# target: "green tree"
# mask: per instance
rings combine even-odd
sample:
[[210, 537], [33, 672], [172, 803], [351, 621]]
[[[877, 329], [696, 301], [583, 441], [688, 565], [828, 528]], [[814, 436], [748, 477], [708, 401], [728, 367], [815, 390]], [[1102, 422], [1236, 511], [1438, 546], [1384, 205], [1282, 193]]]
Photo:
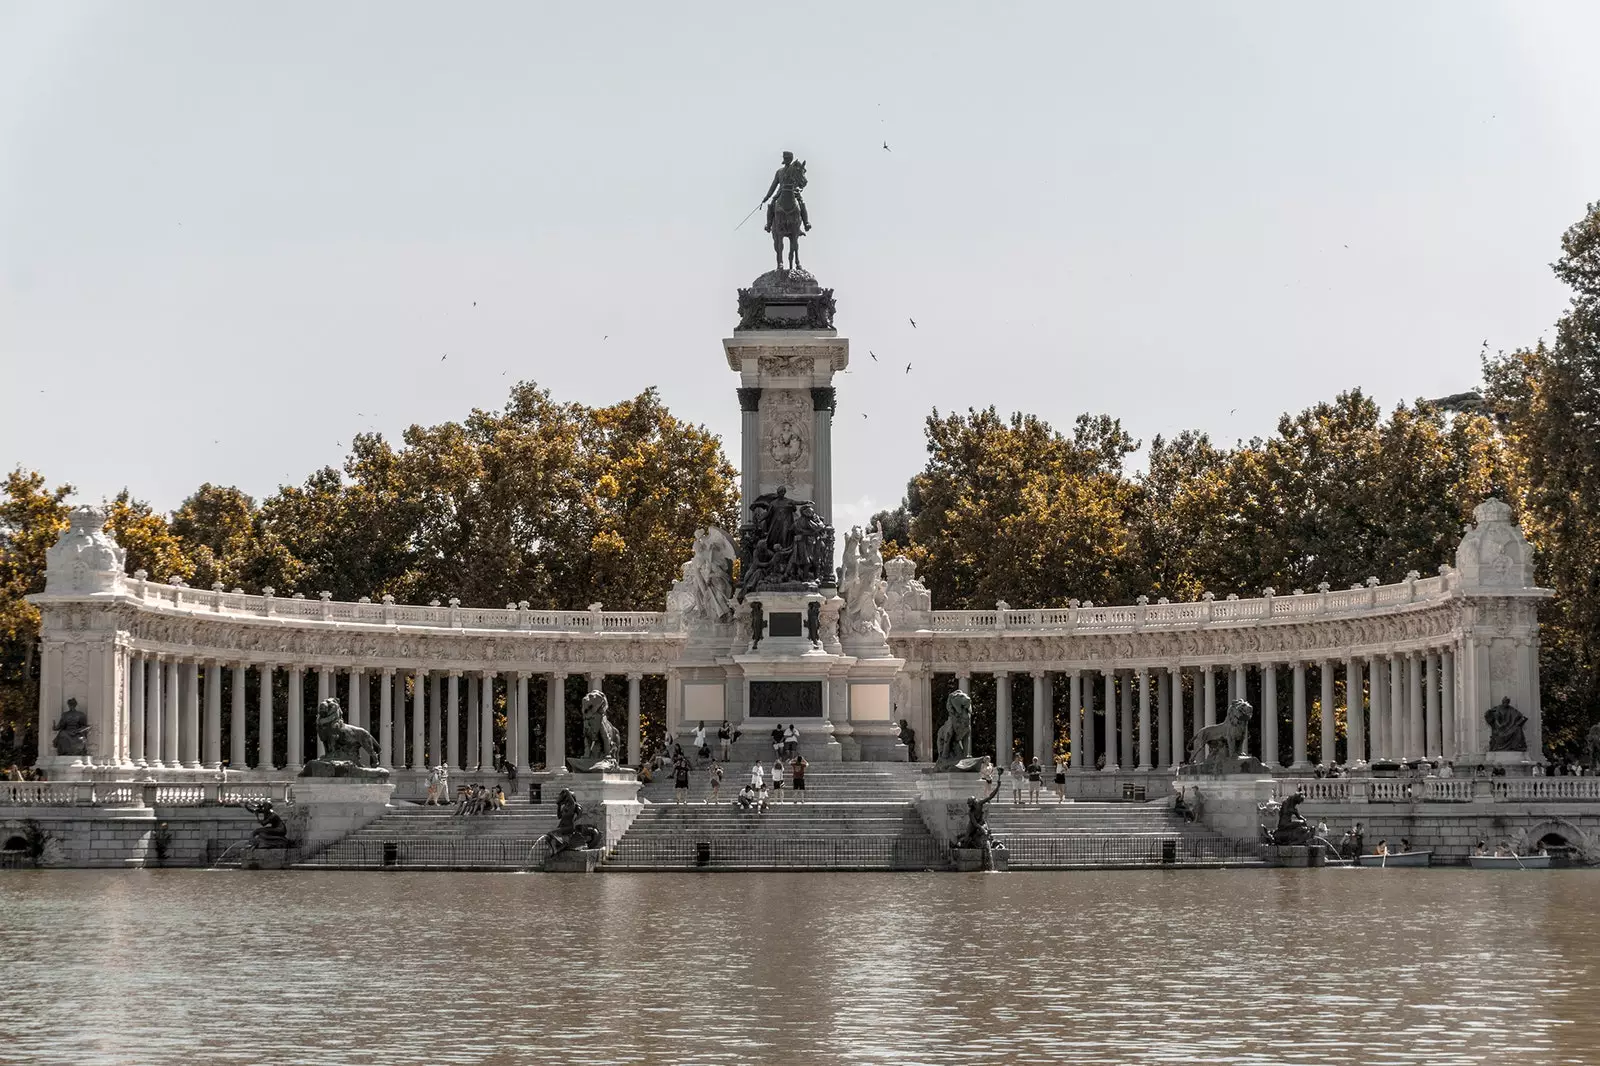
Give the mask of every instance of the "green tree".
[[1585, 216], [1562, 236], [1562, 255], [1551, 268], [1572, 290], [1571, 304], [1558, 322], [1554, 343], [1490, 357], [1484, 365], [1486, 403], [1496, 416], [1512, 459], [1513, 492], [1525, 531], [1533, 543], [1541, 582], [1555, 589], [1556, 599], [1541, 610], [1541, 685], [1546, 743], [1557, 752], [1576, 746], [1584, 730], [1600, 716], [1600, 460], [1600, 204], [1590, 204]]
[[68, 500], [74, 489], [65, 483], [50, 490], [43, 475], [18, 468], [7, 475], [0, 503], [0, 768], [17, 763], [31, 766], [37, 755], [39, 738], [35, 729], [39, 698], [36, 660], [40, 625], [40, 614], [24, 597], [43, 591], [45, 554], [68, 525]]

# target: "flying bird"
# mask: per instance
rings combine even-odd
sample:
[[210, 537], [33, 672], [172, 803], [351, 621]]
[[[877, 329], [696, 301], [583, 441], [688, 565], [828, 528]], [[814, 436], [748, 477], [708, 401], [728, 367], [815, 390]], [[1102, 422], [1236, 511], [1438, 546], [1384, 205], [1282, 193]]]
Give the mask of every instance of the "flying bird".
[[873, 361], [878, 361], [876, 356], [874, 352], [869, 349], [869, 355]]
[[882, 145], [883, 148], [886, 152], [891, 150], [885, 139]]
[[908, 322], [909, 321], [913, 328], [918, 328], [914, 318], [908, 318]]
[[441, 355], [440, 361], [445, 361], [446, 358], [448, 353], [445, 353]]
[[907, 374], [911, 373], [912, 365], [909, 361], [905, 368], [905, 373]]
[[867, 419], [868, 415], [867, 414], [863, 412], [862, 415], [863, 419]]
[[476, 307], [477, 305], [477, 301], [473, 301], [471, 306]]

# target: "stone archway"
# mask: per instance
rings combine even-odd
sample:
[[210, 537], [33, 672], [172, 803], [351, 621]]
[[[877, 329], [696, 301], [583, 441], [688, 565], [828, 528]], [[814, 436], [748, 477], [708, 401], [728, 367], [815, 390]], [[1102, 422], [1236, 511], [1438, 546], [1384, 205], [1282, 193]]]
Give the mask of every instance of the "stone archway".
[[1535, 822], [1519, 833], [1512, 841], [1513, 850], [1522, 855], [1536, 849], [1547, 836], [1556, 836], [1565, 840], [1583, 862], [1590, 864], [1600, 864], [1600, 839], [1593, 833], [1587, 832], [1571, 822], [1561, 818], [1550, 818]]

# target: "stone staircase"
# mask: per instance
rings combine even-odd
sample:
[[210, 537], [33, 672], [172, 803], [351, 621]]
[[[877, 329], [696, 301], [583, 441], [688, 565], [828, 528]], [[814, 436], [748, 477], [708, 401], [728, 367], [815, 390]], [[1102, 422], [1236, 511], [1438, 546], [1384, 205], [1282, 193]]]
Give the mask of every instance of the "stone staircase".
[[295, 864], [296, 868], [314, 869], [515, 870], [527, 868], [537, 839], [557, 824], [554, 804], [530, 805], [524, 799], [510, 798], [507, 808], [487, 815], [454, 816], [451, 807], [422, 806], [406, 803], [394, 807], [369, 824], [314, 855]]
[[1036, 806], [996, 802], [989, 807], [988, 822], [994, 837], [1006, 845], [1010, 869], [1062, 869], [1103, 867], [1181, 865], [1185, 866], [1260, 865], [1256, 848], [1184, 822], [1167, 803], [1057, 802], [1052, 796]]

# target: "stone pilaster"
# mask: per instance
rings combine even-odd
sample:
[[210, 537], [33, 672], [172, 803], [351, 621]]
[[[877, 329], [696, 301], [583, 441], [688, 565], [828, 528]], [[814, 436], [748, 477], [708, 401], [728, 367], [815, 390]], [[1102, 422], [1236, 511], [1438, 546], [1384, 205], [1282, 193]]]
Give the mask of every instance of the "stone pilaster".
[[836, 409], [836, 390], [833, 386], [811, 388], [814, 417], [814, 501], [819, 516], [828, 524], [832, 525], [831, 435], [833, 416]]
[[750, 519], [750, 504], [759, 494], [760, 438], [760, 400], [762, 388], [751, 386], [737, 388], [741, 412], [741, 466], [740, 470], [741, 524]]

